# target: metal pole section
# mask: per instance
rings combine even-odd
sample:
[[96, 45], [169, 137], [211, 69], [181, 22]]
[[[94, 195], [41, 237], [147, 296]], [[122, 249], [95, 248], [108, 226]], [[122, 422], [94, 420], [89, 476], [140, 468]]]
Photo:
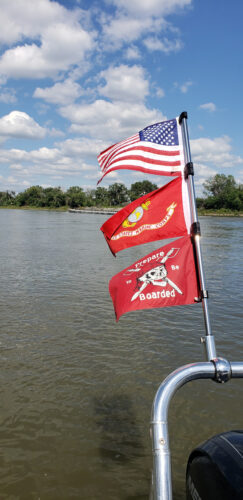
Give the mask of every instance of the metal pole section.
[[177, 390], [185, 384], [190, 381], [198, 379], [213, 379], [219, 382], [225, 382], [231, 378], [243, 378], [243, 362], [234, 362], [230, 363], [226, 360], [219, 358], [213, 361], [201, 363], [195, 363], [183, 366], [172, 373], [166, 378], [160, 386], [156, 394], [152, 408], [151, 423], [152, 440], [154, 465], [153, 468], [153, 500], [172, 500], [171, 462], [170, 457], [169, 437], [168, 428], [168, 413], [170, 401]]
[[[200, 242], [200, 229], [194, 233], [192, 230], [192, 237], [193, 235], [197, 262], [202, 298], [202, 303], [204, 315], [205, 329], [206, 331], [205, 344], [208, 362], [209, 361], [217, 357], [214, 336], [212, 335], [209, 315], [208, 302], [208, 297], [206, 291], [205, 280], [204, 276], [202, 256]], [[189, 138], [187, 124], [187, 112], [182, 112], [179, 118], [179, 123], [181, 124], [185, 158], [186, 165], [192, 165], [191, 160], [191, 156]], [[192, 228], [196, 226], [196, 230], [200, 227], [199, 224], [197, 212], [195, 190], [193, 172], [189, 172], [188, 176], [190, 201], [193, 223]]]

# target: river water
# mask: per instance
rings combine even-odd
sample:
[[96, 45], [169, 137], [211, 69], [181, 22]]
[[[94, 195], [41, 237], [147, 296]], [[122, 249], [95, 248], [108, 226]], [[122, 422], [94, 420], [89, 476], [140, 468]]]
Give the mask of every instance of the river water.
[[[107, 286], [109, 279], [122, 269], [160, 246], [160, 242], [124, 250], [114, 260], [99, 229], [107, 216], [34, 211], [8, 210], [1, 209], [0, 214], [1, 240], [0, 263], [1, 284], [0, 289], [1, 408], [0, 417], [0, 498], [11, 500], [20, 499], [65, 500], [74, 498], [88, 500], [148, 500], [152, 462], [149, 431], [151, 405], [157, 389], [165, 376], [181, 365], [204, 360], [204, 353], [199, 338], [205, 333], [201, 304], [133, 312], [123, 316], [117, 324]], [[203, 217], [201, 221], [204, 268], [210, 298], [209, 305], [212, 328], [216, 338], [217, 354], [233, 361], [243, 361], [242, 325], [243, 273], [241, 258], [243, 234], [243, 220], [239, 218], [219, 218]], [[169, 416], [173, 474], [174, 500], [185, 499], [185, 472], [187, 457], [195, 446], [212, 435], [226, 430], [243, 428], [243, 380], [234, 380], [222, 386], [206, 380], [193, 382], [179, 390], [172, 402]]]

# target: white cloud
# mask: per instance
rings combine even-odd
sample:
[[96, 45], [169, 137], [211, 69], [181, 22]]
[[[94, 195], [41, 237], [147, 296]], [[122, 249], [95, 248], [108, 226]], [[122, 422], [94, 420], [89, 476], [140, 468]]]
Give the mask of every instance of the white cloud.
[[145, 70], [140, 66], [134, 66], [130, 67], [126, 65], [122, 65], [117, 67], [111, 67], [100, 73], [100, 78], [104, 78], [106, 80], [106, 84], [98, 89], [100, 94], [115, 101], [132, 102], [136, 102], [143, 101], [146, 96], [149, 92], [149, 87], [148, 82], [145, 77]]
[[[16, 183], [14, 182], [27, 176], [30, 180], [30, 184], [35, 184], [36, 180], [36, 176], [43, 175], [53, 178], [57, 176], [81, 176], [84, 171], [87, 176], [92, 175], [95, 171], [97, 177], [99, 174], [99, 168], [96, 155], [104, 145], [100, 142], [98, 145], [95, 140], [93, 146], [91, 139], [86, 146], [84, 141], [68, 140], [57, 144], [57, 147], [52, 148], [42, 147], [38, 149], [29, 151], [21, 149], [4, 149], [0, 150], [0, 162], [8, 166], [15, 173], [14, 181], [12, 178], [11, 185]], [[89, 155], [90, 161], [85, 160]], [[91, 154], [89, 149], [92, 149], [93, 153]]]
[[153, 31], [155, 28], [155, 23], [151, 17], [145, 17], [141, 19], [132, 16], [130, 17], [126, 15], [119, 15], [115, 18], [113, 18], [108, 22], [103, 25], [103, 32], [105, 39], [105, 47], [111, 49], [119, 48], [121, 46], [125, 43], [130, 43], [140, 38], [144, 31], [145, 32]]
[[66, 105], [71, 103], [82, 95], [82, 89], [80, 85], [69, 78], [62, 82], [58, 82], [51, 87], [41, 88], [40, 87], [36, 88], [33, 95], [35, 98], [39, 98], [43, 99], [47, 102], [55, 104]]
[[136, 65], [133, 66], [121, 65], [116, 67], [111, 66], [106, 70], [102, 71], [98, 76], [99, 79], [104, 79], [106, 82], [98, 87], [98, 92], [111, 100], [99, 99], [91, 103], [72, 104], [68, 106], [62, 106], [59, 110], [61, 115], [71, 121], [72, 125], [70, 130], [75, 133], [98, 138], [102, 140], [114, 142], [133, 134], [137, 131], [152, 123], [166, 119], [158, 110], [152, 109], [148, 109], [143, 102], [149, 91], [149, 83], [147, 79], [143, 68]]
[[0, 118], [0, 136], [5, 137], [25, 138], [34, 139], [40, 139], [44, 138], [46, 134], [46, 130], [42, 127], [36, 122], [26, 113], [18, 111], [14, 111]]
[[65, 136], [65, 133], [60, 130], [56, 129], [53, 127], [49, 129], [48, 130], [48, 134], [52, 137], [61, 137]]
[[38, 0], [38, 2], [33, 2], [33, 0], [12, 0], [9, 2], [1, 2], [1, 21], [0, 42], [3, 44], [13, 44], [25, 38], [39, 38], [42, 32], [47, 26], [56, 22], [64, 22], [67, 15], [71, 21], [71, 14], [57, 2], [52, 2], [48, 0]]
[[164, 97], [165, 95], [165, 93], [163, 89], [159, 87], [157, 87], [156, 90], [156, 96], [160, 98]]
[[110, 102], [103, 100], [97, 100], [91, 104], [71, 105], [60, 109], [61, 114], [72, 122], [71, 131], [76, 133], [114, 142], [117, 140], [128, 137], [148, 125], [155, 122], [161, 121], [166, 118], [159, 111], [154, 109], [150, 110], [142, 103], [131, 103], [125, 107], [123, 102]]
[[177, 83], [179, 82], [174, 82], [174, 86], [175, 88], [179, 88], [179, 90], [183, 93], [187, 93], [189, 89], [193, 84], [194, 83], [190, 80], [187, 81], [182, 84]]
[[93, 139], [83, 138], [81, 139], [68, 139], [56, 145], [60, 150], [63, 156], [67, 156], [72, 158], [91, 157], [95, 158], [99, 154], [101, 150], [105, 149], [106, 143], [98, 139]]
[[[121, 46], [125, 43], [130, 43], [138, 39], [144, 34], [148, 35], [150, 33], [154, 35], [160, 32], [162, 28], [167, 29], [169, 25], [165, 21], [166, 16], [186, 7], [190, 5], [192, 0], [158, 0], [143, 1], [139, 0], [110, 0], [110, 2], [117, 7], [117, 11], [113, 17], [102, 15], [101, 22], [106, 43], [103, 47], [116, 48]], [[181, 44], [179, 40], [173, 41], [164, 40], [155, 42], [156, 38], [153, 43], [148, 40], [147, 45], [150, 50], [162, 50], [168, 52], [175, 50], [179, 50]], [[170, 31], [175, 33], [175, 31], [170, 24]]]
[[182, 42], [179, 39], [171, 40], [165, 37], [162, 39], [157, 38], [159, 37], [149, 37], [143, 41], [146, 47], [149, 51], [153, 51], [158, 50], [156, 51], [161, 51], [167, 54], [181, 50], [182, 46]]
[[17, 187], [21, 189], [22, 188], [26, 188], [30, 186], [31, 185], [29, 181], [23, 180], [19, 180], [19, 179], [12, 176], [8, 176], [6, 180], [8, 184], [15, 187], [15, 188]]
[[213, 176], [217, 173], [217, 170], [206, 165], [201, 163], [194, 162], [194, 166], [196, 177], [196, 179], [198, 175], [201, 179], [201, 182], [204, 182], [205, 180], [206, 179]]
[[17, 78], [37, 78], [54, 77], [58, 75], [61, 71], [65, 71], [71, 68], [75, 64], [79, 64], [84, 58], [85, 52], [92, 48], [92, 40], [91, 36], [79, 27], [73, 27], [63, 24], [56, 24], [44, 30], [42, 38], [42, 44], [39, 46], [34, 43], [30, 44], [20, 45], [12, 49], [7, 50], [0, 59], [0, 73], [8, 77]]
[[140, 59], [141, 57], [141, 55], [139, 49], [135, 46], [132, 45], [128, 47], [125, 54], [126, 59], [130, 60], [135, 59]]
[[222, 167], [229, 167], [243, 163], [243, 159], [239, 156], [232, 154], [231, 140], [227, 135], [222, 137], [214, 138], [215, 139], [205, 138], [201, 138], [190, 141], [193, 157], [197, 162], [202, 163], [206, 162]]
[[94, 33], [83, 28], [79, 22], [83, 12], [79, 9], [66, 9], [58, 3], [47, 0], [39, 0], [35, 3], [31, 0], [11, 0], [11, 2], [5, 2], [1, 6], [1, 29], [0, 38], [3, 43], [18, 43], [18, 45], [5, 51], [0, 59], [0, 76], [7, 78], [36, 78], [55, 77], [61, 72], [71, 69], [75, 65], [79, 65], [84, 59], [87, 51], [94, 47]]
[[157, 16], [158, 15], [167, 15], [178, 11], [179, 8], [184, 8], [190, 5], [192, 0], [148, 0], [150, 1], [144, 0], [110, 0], [110, 2], [120, 8], [132, 13], [143, 15], [147, 14], [148, 16], [151, 15]]
[[199, 106], [199, 108], [207, 111], [212, 112], [216, 111], [216, 105], [214, 103], [210, 102], [208, 103], [206, 103]]
[[11, 104], [15, 103], [17, 99], [16, 98], [16, 93], [15, 89], [10, 89], [6, 88], [1, 92], [0, 93], [0, 102], [2, 102], [6, 104]]
[[187, 81], [179, 87], [181, 88], [180, 89], [182, 93], [187, 93], [189, 89], [193, 84], [193, 82], [191, 81]]

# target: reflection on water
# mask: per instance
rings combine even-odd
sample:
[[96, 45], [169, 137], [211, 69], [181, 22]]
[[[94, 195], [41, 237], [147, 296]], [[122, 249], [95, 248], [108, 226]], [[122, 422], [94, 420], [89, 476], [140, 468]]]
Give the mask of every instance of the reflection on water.
[[122, 464], [129, 463], [139, 456], [143, 456], [144, 452], [140, 431], [136, 423], [136, 415], [133, 409], [133, 404], [131, 400], [124, 395], [115, 395], [104, 400], [95, 400], [95, 417], [97, 426], [99, 429], [102, 437], [100, 445], [100, 453], [102, 458], [104, 458], [103, 467], [107, 467], [109, 460], [112, 461], [119, 462]]
[[[59, 499], [76, 498], [100, 500], [140, 500], [148, 498], [152, 462], [149, 429], [151, 405], [156, 391], [163, 378], [178, 366], [204, 358], [199, 339], [205, 333], [201, 305], [133, 312], [124, 316], [116, 323], [108, 289], [109, 278], [142, 256], [161, 246], [159, 242], [126, 250], [113, 258], [99, 230], [105, 216], [74, 215], [67, 213], [1, 210], [1, 243], [0, 262], [1, 280], [0, 303], [1, 313], [0, 336], [1, 360], [0, 499]], [[241, 218], [201, 218], [202, 243], [207, 285], [210, 295], [210, 308], [212, 328], [216, 338], [218, 354], [235, 361], [243, 359], [241, 334], [243, 273], [241, 262], [243, 231]], [[169, 418], [175, 500], [185, 499], [184, 490], [186, 460], [192, 448], [215, 433], [243, 427], [242, 414], [243, 398], [242, 381], [234, 380], [222, 387], [210, 381], [196, 381], [182, 388], [172, 401]]]

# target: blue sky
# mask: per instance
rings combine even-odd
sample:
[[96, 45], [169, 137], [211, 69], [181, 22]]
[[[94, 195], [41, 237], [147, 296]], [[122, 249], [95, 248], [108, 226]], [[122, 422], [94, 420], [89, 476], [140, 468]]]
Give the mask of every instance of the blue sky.
[[[230, 3], [223, 0], [89, 0], [52, 1], [48, 0], [0, 0], [1, 11], [0, 32], [0, 190], [22, 191], [32, 185], [59, 186], [64, 190], [77, 184], [86, 189], [94, 189], [100, 174], [96, 156], [104, 148], [135, 133], [150, 124], [177, 116], [185, 109], [188, 113], [188, 122], [195, 173], [196, 192], [200, 196], [204, 181], [217, 173], [232, 174], [238, 182], [243, 182], [242, 107], [242, 50], [243, 42], [242, 27], [243, 5], [240, 0]], [[114, 172], [106, 176], [101, 185], [105, 187], [114, 182], [122, 182], [129, 187], [135, 181], [148, 179], [160, 186], [169, 179], [126, 170]]]

